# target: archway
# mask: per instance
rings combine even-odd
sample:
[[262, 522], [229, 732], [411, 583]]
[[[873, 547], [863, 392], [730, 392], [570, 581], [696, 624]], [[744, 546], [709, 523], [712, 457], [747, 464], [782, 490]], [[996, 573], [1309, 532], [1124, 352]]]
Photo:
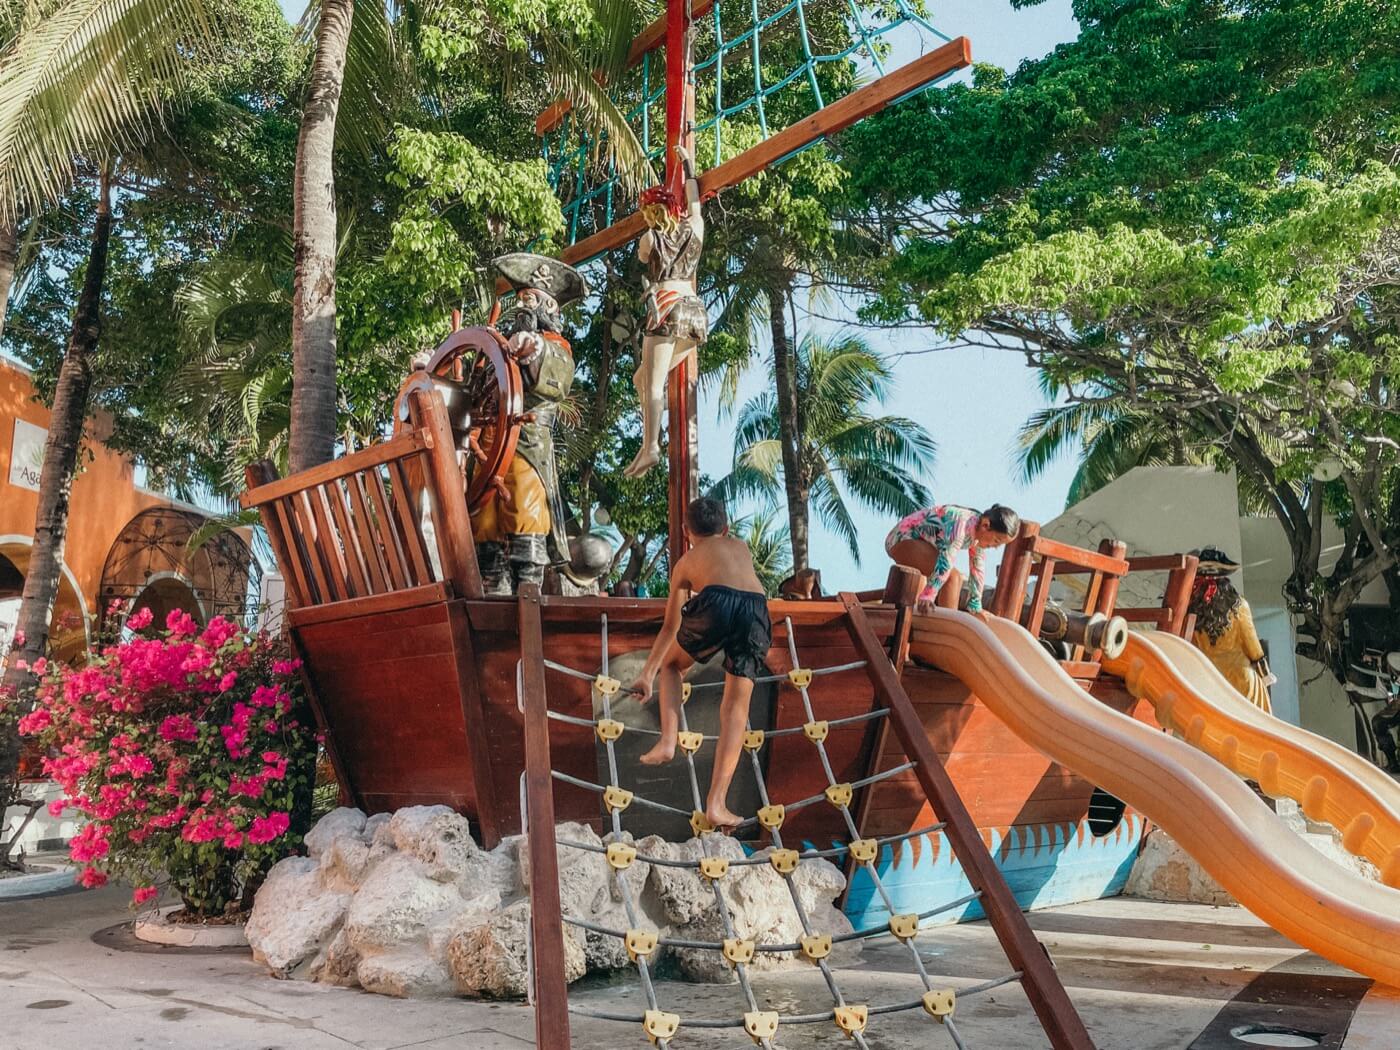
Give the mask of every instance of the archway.
[[[63, 564], [56, 599], [50, 621], [49, 654], [55, 659], [69, 661], [81, 655], [88, 645], [90, 624], [87, 603], [67, 566]], [[27, 537], [10, 535], [0, 537], [0, 655], [8, 652], [16, 622], [24, 581], [30, 562], [32, 541]]]
[[255, 606], [261, 572], [247, 544], [236, 531], [222, 530], [190, 550], [191, 539], [209, 526], [209, 519], [197, 512], [171, 507], [154, 507], [133, 516], [114, 541], [103, 567], [100, 595], [104, 629], [112, 626], [105, 621], [114, 603], [121, 603], [123, 620], [140, 608], [150, 607], [155, 625], [163, 625], [171, 610], [184, 610], [202, 624], [219, 615], [241, 620]]

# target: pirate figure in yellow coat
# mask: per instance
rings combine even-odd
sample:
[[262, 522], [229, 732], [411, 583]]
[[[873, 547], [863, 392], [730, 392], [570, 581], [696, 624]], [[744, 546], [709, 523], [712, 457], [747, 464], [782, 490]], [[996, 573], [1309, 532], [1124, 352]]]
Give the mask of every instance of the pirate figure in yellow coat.
[[560, 404], [569, 394], [576, 370], [569, 343], [560, 333], [562, 307], [587, 295], [587, 286], [579, 272], [564, 263], [531, 253], [514, 253], [494, 259], [491, 265], [516, 291], [515, 306], [500, 326], [520, 369], [524, 388], [524, 415], [515, 452], [497, 489], [472, 518], [485, 593], [510, 596], [524, 582], [543, 583], [546, 566], [568, 563], [569, 545], [565, 529], [566, 519], [554, 453], [553, 428]]

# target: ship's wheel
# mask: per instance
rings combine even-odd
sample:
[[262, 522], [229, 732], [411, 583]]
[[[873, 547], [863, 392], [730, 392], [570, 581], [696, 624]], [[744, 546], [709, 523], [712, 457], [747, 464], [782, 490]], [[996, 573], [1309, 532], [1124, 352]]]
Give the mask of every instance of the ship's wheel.
[[454, 331], [401, 385], [393, 415], [396, 435], [410, 428], [408, 393], [416, 388], [436, 390], [445, 404], [465, 476], [468, 510], [478, 511], [505, 474], [515, 454], [523, 409], [523, 384], [520, 371], [503, 336], [493, 327], [478, 326]]

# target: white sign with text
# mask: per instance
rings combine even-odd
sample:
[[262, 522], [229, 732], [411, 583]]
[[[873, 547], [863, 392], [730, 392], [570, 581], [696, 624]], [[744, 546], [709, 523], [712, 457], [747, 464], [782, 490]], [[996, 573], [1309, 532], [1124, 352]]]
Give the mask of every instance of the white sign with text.
[[14, 427], [9, 476], [9, 483], [14, 486], [38, 491], [47, 434], [47, 429], [16, 418]]

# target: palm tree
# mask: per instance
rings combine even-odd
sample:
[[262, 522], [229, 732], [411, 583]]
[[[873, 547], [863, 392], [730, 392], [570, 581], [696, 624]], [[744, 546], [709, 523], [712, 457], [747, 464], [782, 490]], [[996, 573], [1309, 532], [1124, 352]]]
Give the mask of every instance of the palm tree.
[[[385, 99], [414, 81], [395, 48], [395, 26], [402, 13], [415, 23], [419, 15], [391, 0], [387, 12], [383, 0], [373, 0], [356, 11], [354, 0], [320, 0], [309, 8], [305, 22], [313, 26], [316, 45], [298, 142], [294, 179], [292, 339], [293, 363], [289, 468], [296, 472], [332, 459], [336, 434], [336, 253], [338, 244], [334, 160], [340, 111], [344, 103], [349, 124], [345, 135], [366, 143], [382, 120]], [[630, 46], [645, 13], [644, 0], [589, 0], [591, 23], [586, 34], [556, 31], [541, 20], [532, 57], [541, 61], [552, 89], [571, 103], [629, 184], [654, 181], [645, 153], [623, 115], [600, 84], [625, 70]]]
[[[67, 529], [68, 503], [92, 381], [91, 360], [101, 333], [101, 304], [112, 225], [111, 180], [114, 154], [143, 140], [158, 120], [162, 107], [177, 94], [194, 57], [191, 46], [205, 44], [211, 32], [201, 0], [52, 0], [26, 5], [14, 22], [15, 34], [0, 52], [0, 224], [14, 230], [23, 214], [36, 214], [52, 203], [95, 161], [96, 207], [88, 261], [58, 377], [42, 468], [32, 552], [16, 626], [25, 640], [11, 649], [3, 680], [4, 690], [17, 690], [31, 679], [27, 667], [45, 652], [51, 611], [57, 593]], [[0, 738], [0, 782], [13, 773], [18, 757], [18, 740], [7, 733]], [[12, 280], [14, 268], [0, 257], [0, 279]], [[2, 235], [0, 249], [4, 249], [11, 235]]]
[[755, 571], [767, 594], [771, 596], [776, 595], [779, 585], [791, 575], [790, 537], [787, 528], [779, 523], [775, 511], [770, 508], [755, 513], [734, 523], [733, 533], [748, 544], [753, 561]]
[[793, 446], [784, 450], [778, 399], [768, 392], [746, 402], [738, 415], [732, 472], [717, 486], [717, 494], [730, 501], [754, 495], [775, 504], [780, 491], [786, 494], [793, 572], [809, 567], [809, 525], [813, 507], [822, 523], [845, 540], [857, 565], [860, 561], [860, 541], [846, 501], [846, 492], [868, 508], [892, 515], [905, 515], [928, 501], [928, 492], [915, 476], [931, 463], [937, 449], [925, 428], [904, 417], [871, 415], [870, 407], [886, 397], [893, 377], [888, 365], [859, 337], [847, 334], [830, 340], [808, 335], [792, 353], [791, 382], [798, 408]]
[[[1023, 481], [1035, 481], [1060, 456], [1074, 452], [1080, 459], [1066, 496], [1066, 505], [1073, 505], [1139, 466], [1210, 466], [1227, 471], [1233, 464], [1225, 438], [1208, 420], [1191, 413], [1154, 411], [1150, 405], [1135, 401], [1105, 381], [1086, 387], [1088, 398], [1049, 407], [1034, 413], [1019, 431], [1015, 453]], [[1240, 511], [1248, 515], [1269, 513], [1268, 495], [1247, 476], [1239, 478]], [[1050, 373], [1040, 373], [1040, 385], [1047, 398], [1058, 398], [1065, 389]]]

